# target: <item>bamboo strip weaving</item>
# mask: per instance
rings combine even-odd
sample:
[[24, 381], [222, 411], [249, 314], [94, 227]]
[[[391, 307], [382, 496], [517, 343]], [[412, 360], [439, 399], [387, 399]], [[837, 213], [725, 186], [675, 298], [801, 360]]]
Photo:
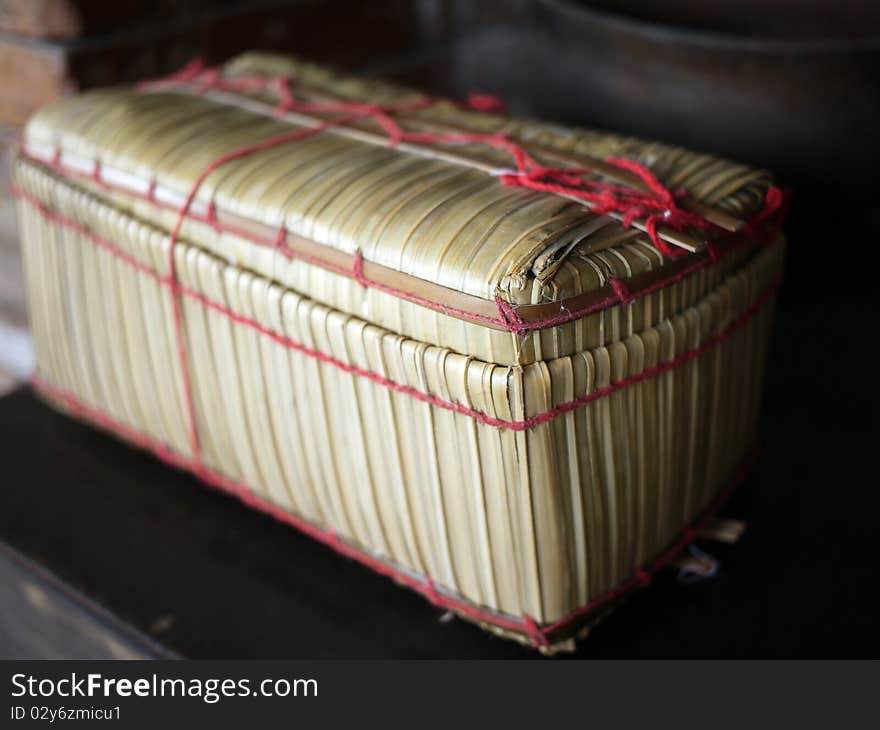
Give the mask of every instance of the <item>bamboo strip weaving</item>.
[[781, 223], [786, 201], [766, 173], [668, 146], [508, 117], [484, 95], [460, 105], [378, 82], [350, 78], [286, 57], [248, 53], [217, 69], [191, 65], [177, 75], [137, 87], [84, 93], [39, 112], [29, 123], [13, 166], [37, 363], [34, 385], [49, 401], [244, 500], [485, 628], [548, 652], [571, 647], [608, 609], [691, 543], [745, 469], [753, 448], [767, 340], [784, 257]]

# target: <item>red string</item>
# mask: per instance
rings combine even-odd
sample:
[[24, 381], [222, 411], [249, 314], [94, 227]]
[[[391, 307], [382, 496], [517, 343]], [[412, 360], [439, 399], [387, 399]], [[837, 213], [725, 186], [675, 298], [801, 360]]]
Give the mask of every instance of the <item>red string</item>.
[[501, 99], [493, 95], [476, 92], [471, 92], [468, 96], [466, 103], [466, 107], [473, 110], [488, 113], [504, 113], [506, 110], [506, 105]]
[[283, 254], [286, 250], [286, 239], [287, 233], [285, 225], [281, 224], [277, 230], [274, 242], [274, 247]]
[[353, 266], [353, 277], [360, 285], [365, 287], [369, 285], [368, 280], [364, 273], [363, 265], [364, 263], [362, 254], [359, 249], [354, 253]]
[[424, 594], [433, 605], [438, 606], [442, 606], [442, 598], [437, 590], [433, 580], [430, 576], [426, 576], [425, 583]]
[[633, 578], [638, 585], [642, 587], [647, 587], [650, 583], [652, 578], [651, 574], [637, 565], [632, 571]]
[[[418, 144], [480, 144], [508, 152], [516, 165], [516, 170], [499, 175], [502, 184], [572, 197], [587, 203], [595, 214], [620, 214], [624, 227], [629, 227], [637, 219], [643, 219], [647, 234], [657, 249], [670, 258], [683, 255], [685, 250], [666, 244], [658, 230], [659, 225], [680, 231], [691, 229], [706, 231], [718, 228], [703, 217], [679, 207], [678, 200], [685, 192], [670, 192], [648, 168], [632, 160], [620, 158], [606, 158], [605, 163], [635, 175], [647, 187], [645, 191], [583, 177], [594, 172], [587, 168], [544, 168], [520, 146], [504, 134], [407, 132], [392, 118], [395, 113], [426, 108], [438, 102], [428, 97], [411, 102], [388, 104], [340, 101], [326, 102], [297, 101], [291, 93], [289, 77], [255, 76], [223, 79], [220, 67], [207, 68], [198, 60], [168, 78], [143, 84], [138, 88], [145, 88], [192, 84], [199, 95], [211, 89], [237, 91], [273, 89], [278, 97], [275, 113], [291, 112], [352, 115], [353, 119], [371, 118], [388, 136], [388, 146], [393, 147], [403, 142]], [[762, 223], [775, 213], [782, 202], [782, 193], [775, 187], [768, 192], [765, 208], [751, 222], [753, 227]], [[472, 94], [465, 106], [482, 111], [498, 111], [503, 107], [498, 99], [484, 94]], [[327, 127], [312, 128], [308, 134], [314, 134]]]
[[529, 637], [530, 644], [536, 648], [547, 645], [549, 643], [541, 630], [533, 618], [527, 614], [523, 614], [522, 620], [526, 635]]
[[[176, 335], [178, 360], [184, 387], [185, 405], [190, 445], [195, 463], [201, 463], [201, 454], [192, 386], [186, 349], [186, 335], [178, 293], [181, 289], [176, 272], [175, 251], [182, 225], [202, 184], [215, 171], [228, 162], [281, 145], [350, 121], [347, 117], [325, 122], [315, 128], [294, 130], [229, 152], [219, 157], [206, 167], [196, 179], [180, 210], [170, 234], [168, 260], [169, 279], [172, 289], [172, 309]], [[208, 221], [216, 223], [213, 200], [208, 204]]]
[[620, 280], [610, 276], [609, 281], [612, 288], [622, 303], [627, 303], [633, 299], [633, 296], [625, 284]]

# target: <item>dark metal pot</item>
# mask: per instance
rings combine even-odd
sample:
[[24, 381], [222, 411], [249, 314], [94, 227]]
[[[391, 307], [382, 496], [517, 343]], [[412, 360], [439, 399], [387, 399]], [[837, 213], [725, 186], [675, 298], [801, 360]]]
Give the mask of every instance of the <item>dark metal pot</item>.
[[790, 180], [855, 181], [872, 179], [880, 151], [880, 3], [830, 3], [826, 0], [742, 0], [735, 4], [682, 2], [618, 2], [629, 14], [596, 9], [593, 4], [568, 0], [540, 0], [540, 15], [551, 51], [550, 73], [544, 73], [540, 103], [545, 115], [576, 119], [587, 123], [674, 142], [772, 168]]

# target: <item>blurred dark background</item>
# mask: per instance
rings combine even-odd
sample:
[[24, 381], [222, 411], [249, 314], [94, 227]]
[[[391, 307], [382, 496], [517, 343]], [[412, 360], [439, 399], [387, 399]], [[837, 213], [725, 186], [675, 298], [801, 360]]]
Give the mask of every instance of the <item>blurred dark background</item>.
[[71, 90], [139, 79], [175, 70], [197, 55], [216, 63], [248, 48], [279, 49], [348, 69], [397, 79], [456, 96], [477, 88], [501, 94], [514, 111], [656, 137], [800, 175], [848, 182], [854, 174], [869, 175], [877, 158], [878, 54], [880, 47], [880, 4], [872, 0], [742, 0], [732, 4], [695, 0], [369, 0], [187, 0], [0, 0], [0, 120], [19, 125], [41, 104]]
[[[762, 458], [756, 474], [731, 508], [753, 524], [743, 546], [728, 557], [729, 577], [678, 600], [659, 591], [635, 601], [585, 643], [584, 655], [875, 656], [880, 652], [872, 611], [879, 501], [875, 463], [877, 386], [874, 381], [877, 247], [880, 242], [877, 166], [880, 162], [880, 3], [872, 0], [739, 0], [735, 3], [691, 0], [353, 0], [268, 2], [259, 0], [113, 0], [0, 0], [0, 137], [8, 142], [35, 107], [76, 90], [175, 71], [195, 55], [216, 63], [251, 47], [277, 50], [458, 97], [472, 90], [498, 94], [518, 113], [660, 139], [771, 169], [796, 197], [788, 224], [789, 258], [766, 379]], [[0, 539], [97, 595], [156, 635], [164, 634], [183, 652], [211, 655], [212, 639], [192, 632], [206, 590], [223, 601], [222, 570], [212, 563], [211, 544], [191, 558], [218, 583], [168, 609], [178, 616], [176, 628], [152, 631], [163, 604], [156, 592], [173, 567], [128, 577], [127, 588], [106, 582], [114, 573], [114, 533], [90, 533], [87, 540], [44, 537], [41, 525], [72, 531], [99, 511], [137, 513], [137, 500], [154, 494], [165, 467], [140, 465], [126, 503], [113, 501], [117, 482], [68, 448], [66, 458], [79, 459], [79, 479], [106, 484], [101, 508], [67, 496], [55, 518], [49, 513], [63, 466], [45, 474], [47, 492], [5, 493], [0, 515]], [[29, 357], [14, 222], [8, 199], [0, 203], [0, 393], [27, 376]], [[45, 465], [42, 450], [28, 451], [27, 437], [89, 442], [80, 452], [125, 461], [122, 452], [90, 443], [104, 438], [69, 427], [21, 394], [0, 402], [0, 423], [19, 448], [17, 475]], [[518, 652], [472, 631], [428, 631], [389, 639], [347, 617], [353, 654], [434, 655], [443, 636], [454, 637], [456, 655], [511, 655]], [[300, 539], [268, 532], [264, 518], [248, 514], [194, 488], [175, 508], [153, 499], [154, 523], [131, 522], [128, 530], [146, 542], [167, 539], [158, 510], [207, 510], [235, 536], [227, 547]], [[308, 655], [329, 651], [298, 637], [296, 611], [265, 625], [284, 633], [287, 643], [243, 636], [217, 645], [218, 653]], [[244, 562], [228, 578], [252, 581], [280, 607], [292, 604], [279, 588], [295, 581], [279, 557], [256, 577]], [[400, 594], [353, 566], [338, 568], [314, 558], [349, 575], [358, 590]], [[229, 597], [235, 620], [247, 623], [254, 596]], [[418, 599], [401, 598], [391, 614], [424, 610]], [[306, 614], [326, 615], [302, 590], [296, 591]], [[683, 619], [698, 633], [682, 644]], [[651, 628], [651, 614], [664, 624]]]

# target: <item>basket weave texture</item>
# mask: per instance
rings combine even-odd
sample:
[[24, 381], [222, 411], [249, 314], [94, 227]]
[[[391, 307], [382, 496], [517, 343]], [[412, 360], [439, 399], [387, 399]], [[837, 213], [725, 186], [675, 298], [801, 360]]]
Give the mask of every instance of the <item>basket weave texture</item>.
[[[248, 501], [495, 632], [550, 651], [563, 648], [691, 541], [738, 473], [754, 441], [768, 333], [784, 255], [772, 182], [766, 173], [665, 145], [508, 117], [482, 97], [465, 106], [374, 81], [351, 79], [287, 57], [247, 54], [218, 69], [192, 68], [166, 81], [81, 94], [42, 111], [28, 124], [14, 168], [40, 391], [53, 403]], [[668, 193], [671, 210], [660, 216], [648, 204]], [[544, 169], [578, 170], [579, 181]], [[633, 204], [633, 188], [649, 202]]]

